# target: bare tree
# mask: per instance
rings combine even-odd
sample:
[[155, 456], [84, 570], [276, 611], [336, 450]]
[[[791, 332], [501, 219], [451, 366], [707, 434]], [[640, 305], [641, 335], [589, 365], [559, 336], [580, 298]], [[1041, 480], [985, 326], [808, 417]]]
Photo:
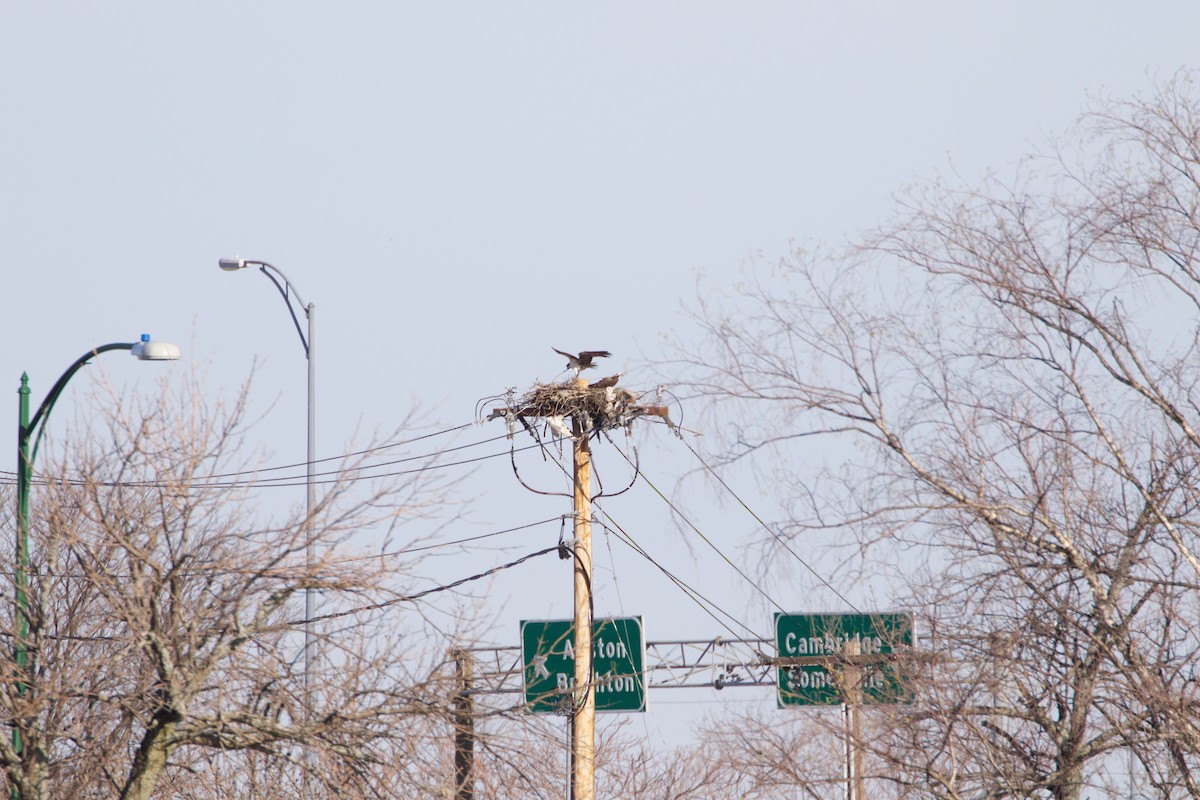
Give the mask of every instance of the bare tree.
[[924, 621], [933, 662], [920, 674], [918, 702], [867, 738], [883, 779], [904, 792], [944, 798], [1037, 797], [1077, 800], [1119, 753], [1132, 751], [1159, 797], [1200, 796], [1195, 666], [1200, 650], [1196, 503], [1200, 493], [1200, 260], [1200, 96], [1186, 72], [1166, 83], [1150, 98], [1109, 104], [1085, 118], [1052, 156], [1030, 158], [1010, 183], [991, 179], [966, 189], [939, 182], [908, 198], [898, 220], [842, 255], [797, 254], [724, 301], [703, 300], [697, 311], [711, 347], [681, 358], [693, 387], [713, 400], [727, 436], [720, 454], [729, 462], [787, 458], [800, 442], [806, 452], [846, 453], [845, 460], [810, 475], [778, 530], [813, 543], [826, 531], [853, 532], [858, 547], [851, 560], [865, 574], [881, 575], [891, 563], [894, 603], [911, 603]]
[[[733, 789], [733, 777], [708, 750], [687, 748], [665, 752], [655, 750], [646, 739], [630, 732], [632, 724], [603, 724], [598, 732], [596, 759], [596, 796], [613, 800], [715, 800], [739, 795]], [[486, 734], [479, 752], [479, 796], [490, 800], [529, 799], [555, 800], [567, 795], [569, 784], [569, 750], [565, 717], [536, 717], [518, 712], [491, 715], [485, 722]]]
[[[383, 768], [391, 759], [428, 749], [431, 722], [445, 716], [440, 646], [401, 641], [396, 620], [415, 561], [381, 547], [396, 526], [442, 508], [448, 486], [426, 471], [391, 480], [359, 481], [362, 456], [348, 459], [327, 480], [311, 519], [301, 511], [271, 511], [260, 508], [266, 478], [245, 455], [245, 392], [230, 406], [209, 406], [195, 376], [149, 400], [111, 396], [96, 404], [85, 434], [76, 429], [60, 464], [44, 459], [34, 497], [28, 647], [33, 665], [23, 670], [6, 657], [0, 667], [0, 717], [20, 740], [0, 739], [0, 765], [8, 788], [26, 798], [293, 796], [306, 784], [311, 796], [413, 797]], [[320, 657], [307, 674], [303, 666], [300, 599], [306, 588], [321, 592]], [[2, 614], [9, 641], [18, 635], [12, 608]], [[310, 538], [318, 544], [319, 560], [309, 568], [305, 555]]]
[[[698, 749], [724, 777], [723, 781], [729, 790], [725, 796], [756, 800], [795, 798], [802, 800], [840, 800], [846, 796], [843, 772], [845, 761], [845, 732], [837, 729], [837, 709], [805, 709], [764, 714], [755, 712], [714, 718], [706, 722], [701, 730]], [[887, 797], [876, 790], [870, 797]]]

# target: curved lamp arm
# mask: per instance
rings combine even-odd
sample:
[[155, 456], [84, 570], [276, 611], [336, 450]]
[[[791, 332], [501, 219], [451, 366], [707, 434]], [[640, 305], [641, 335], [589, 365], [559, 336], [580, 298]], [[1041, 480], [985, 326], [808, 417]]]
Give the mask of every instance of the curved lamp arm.
[[235, 271], [251, 266], [258, 266], [261, 272], [272, 281], [282, 296], [290, 314], [305, 351], [307, 359], [310, 355], [310, 343], [300, 323], [292, 301], [293, 296], [303, 312], [306, 318], [310, 318], [313, 307], [309, 304], [305, 304], [300, 295], [283, 272], [268, 262], [235, 257], [219, 259], [219, 268], [228, 271]]
[[28, 460], [32, 465], [40, 442], [45, 420], [70, 379], [93, 358], [102, 353], [114, 350], [127, 350], [140, 360], [177, 360], [180, 356], [179, 348], [172, 343], [151, 341], [149, 334], [143, 334], [140, 341], [135, 343], [112, 343], [99, 346], [88, 351], [71, 364], [55, 383], [36, 411], [25, 424], [21, 425], [20, 436], [22, 442], [26, 442], [34, 429], [41, 423], [43, 427], [39, 432]]

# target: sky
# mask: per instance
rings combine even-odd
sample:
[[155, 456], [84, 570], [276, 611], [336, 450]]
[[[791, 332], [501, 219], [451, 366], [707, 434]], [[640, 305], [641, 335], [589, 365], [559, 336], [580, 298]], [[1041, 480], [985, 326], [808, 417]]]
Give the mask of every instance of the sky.
[[[916, 181], [953, 173], [969, 182], [991, 169], [1002, 175], [1101, 96], [1128, 97], [1193, 64], [1200, 6], [1192, 2], [875, 2], [432, 3], [392, 2], [9, 2], [0, 8], [0, 241], [4, 249], [0, 368], [15, 393], [23, 371], [30, 375], [35, 403], [73, 359], [93, 346], [148, 334], [178, 343], [215, 396], [228, 397], [255, 367], [253, 403], [269, 412], [255, 434], [277, 464], [304, 459], [305, 363], [300, 343], [274, 286], [252, 271], [221, 273], [217, 259], [234, 255], [271, 262], [315, 308], [317, 456], [344, 454], [370, 430], [390, 430], [419, 406], [431, 431], [474, 423], [479, 400], [568, 376], [553, 350], [609, 349], [623, 384], [650, 390], [664, 380], [662, 339], [697, 335], [684, 311], [704, 286], [730, 285], [747, 264], [770, 262], [807, 243], [837, 244], [887, 220], [896, 193]], [[735, 562], [750, 567], [762, 530], [708, 492], [677, 490], [679, 478], [697, 465], [663, 427], [637, 432], [644, 480], [605, 508], [666, 564], [766, 636], [772, 607], [711, 549], [681, 530], [654, 489], [662, 489]], [[640, 557], [602, 534], [596, 543], [597, 613], [645, 616], [649, 640], [702, 639], [727, 634]], [[481, 633], [484, 644], [517, 645], [519, 620], [570, 616], [570, 573], [558, 560], [546, 559], [499, 574], [476, 593], [493, 623]], [[493, 458], [462, 474], [465, 517], [442, 537], [485, 533], [569, 513], [562, 500], [532, 495], [517, 483], [506, 458]], [[686, 740], [688, 720], [735, 702], [775, 706], [770, 689], [741, 693], [653, 693], [638, 726], [667, 744]], [[552, 525], [434, 561], [430, 579], [454, 580], [555, 543], [559, 529]], [[778, 603], [797, 611], [842, 611], [840, 598], [798, 564], [763, 578]], [[107, 355], [93, 367], [118, 385], [149, 386], [158, 368]], [[64, 396], [54, 426], [87, 413], [87, 370]], [[623, 458], [601, 444], [596, 467], [619, 482]], [[497, 421], [468, 428], [454, 441], [469, 444], [503, 432]], [[859, 601], [887, 605], [886, 591], [839, 586]], [[745, 487], [763, 517], [779, 511], [769, 496]]]

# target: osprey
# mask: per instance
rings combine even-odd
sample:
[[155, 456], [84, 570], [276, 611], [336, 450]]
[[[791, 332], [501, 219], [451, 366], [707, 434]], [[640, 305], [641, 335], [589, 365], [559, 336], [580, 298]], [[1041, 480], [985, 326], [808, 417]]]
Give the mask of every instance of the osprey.
[[552, 347], [552, 350], [568, 359], [567, 367], [574, 369], [577, 376], [584, 369], [592, 368], [596, 366], [593, 362], [594, 358], [607, 357], [611, 357], [611, 352], [602, 350], [592, 351], [582, 351], [577, 355], [565, 352]]
[[588, 385], [588, 389], [605, 389], [615, 387], [622, 375], [622, 373], [617, 373], [617, 374], [598, 380]]

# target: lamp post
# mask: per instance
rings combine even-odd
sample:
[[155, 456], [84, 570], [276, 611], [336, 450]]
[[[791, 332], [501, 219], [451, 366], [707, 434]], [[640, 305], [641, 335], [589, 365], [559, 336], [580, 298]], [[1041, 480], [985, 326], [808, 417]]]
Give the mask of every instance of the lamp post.
[[[29, 543], [29, 501], [33, 465], [47, 420], [55, 403], [71, 378], [93, 358], [105, 352], [121, 350], [130, 351], [133, 356], [143, 361], [167, 361], [180, 359], [180, 352], [177, 346], [169, 342], [152, 341], [148, 334], [143, 334], [137, 343], [112, 343], [96, 347], [82, 354], [59, 378], [31, 418], [29, 411], [29, 379], [27, 374], [22, 374], [19, 392], [19, 417], [17, 483], [17, 526], [15, 590], [18, 629], [15, 644], [15, 659], [19, 670], [23, 673], [30, 667], [27, 640], [29, 630], [28, 599]], [[13, 743], [18, 755], [23, 751], [19, 729], [14, 726]], [[19, 692], [24, 693], [26, 686], [23, 682], [17, 687]]]
[[[219, 259], [219, 267], [223, 270], [233, 272], [252, 266], [258, 266], [261, 272], [272, 281], [282, 296], [290, 314], [304, 349], [307, 362], [307, 428], [306, 513], [306, 568], [311, 572], [315, 559], [315, 544], [312, 532], [312, 516], [315, 503], [314, 471], [315, 459], [315, 353], [314, 342], [315, 304], [305, 304], [297, 291], [282, 271], [267, 262], [233, 257]], [[315, 640], [312, 629], [315, 595], [311, 588], [306, 588], [304, 594], [305, 601], [304, 622], [305, 639], [304, 656], [304, 689], [305, 711], [307, 716]], [[297, 305], [307, 319], [307, 330], [302, 328], [296, 310]]]

